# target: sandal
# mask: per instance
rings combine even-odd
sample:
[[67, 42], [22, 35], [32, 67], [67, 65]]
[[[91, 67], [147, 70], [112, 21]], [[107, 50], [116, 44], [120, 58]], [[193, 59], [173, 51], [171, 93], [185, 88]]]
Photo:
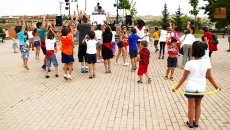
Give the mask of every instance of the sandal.
[[174, 78], [172, 77], [169, 78], [171, 79], [169, 80], [174, 81]]
[[97, 76], [95, 75], [97, 74], [93, 73], [93, 77]]
[[168, 78], [168, 76], [165, 76], [164, 79], [167, 80]]
[[91, 73], [89, 76], [89, 79], [92, 79], [93, 77], [93, 75]]

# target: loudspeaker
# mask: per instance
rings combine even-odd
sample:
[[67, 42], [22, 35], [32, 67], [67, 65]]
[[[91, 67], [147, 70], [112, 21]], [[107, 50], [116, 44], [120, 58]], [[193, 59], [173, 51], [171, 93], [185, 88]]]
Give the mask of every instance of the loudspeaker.
[[131, 15], [127, 15], [126, 18], [126, 25], [132, 25], [132, 16]]
[[56, 26], [62, 26], [63, 25], [62, 16], [56, 16]]

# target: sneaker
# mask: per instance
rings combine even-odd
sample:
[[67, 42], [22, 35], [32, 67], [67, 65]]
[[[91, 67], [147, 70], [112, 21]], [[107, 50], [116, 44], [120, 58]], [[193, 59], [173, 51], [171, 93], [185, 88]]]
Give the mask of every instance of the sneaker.
[[150, 77], [148, 80], [148, 83], [151, 83], [152, 79]]
[[187, 122], [189, 121], [185, 122], [185, 126], [189, 129], [187, 130], [194, 130], [193, 127], [194, 126], [189, 126], [189, 122]]
[[46, 70], [46, 65], [43, 65], [41, 68], [45, 70]]
[[72, 79], [71, 75], [68, 75], [67, 78], [71, 80], [72, 80]]
[[226, 51], [229, 52], [230, 52], [230, 48], [229, 50]]
[[195, 124], [195, 121], [193, 121], [193, 127], [194, 129], [198, 129], [199, 126]]
[[55, 74], [55, 77], [59, 77], [59, 75], [57, 74]]
[[142, 84], [143, 82], [139, 80], [137, 82], [138, 84]]
[[26, 66], [23, 67], [28, 70], [30, 69]]
[[164, 59], [164, 56], [160, 57], [163, 59]]
[[68, 74], [64, 74], [64, 79], [68, 80], [67, 75]]
[[92, 79], [93, 77], [93, 75], [91, 73], [89, 76], [89, 79]]
[[81, 68], [81, 73], [84, 73], [85, 69], [86, 68]]
[[156, 49], [155, 52], [158, 52], [159, 50], [160, 49]]
[[129, 64], [127, 61], [124, 65], [123, 63], [123, 66], [128, 66]]
[[46, 75], [45, 78], [49, 78], [51, 77]]
[[107, 73], [111, 73], [111, 69], [108, 68], [107, 71]]
[[158, 59], [161, 59], [161, 56], [159, 55]]
[[116, 62], [115, 65], [119, 65], [120, 63], [121, 62]]
[[106, 73], [108, 73], [108, 69], [106, 67], [105, 72]]
[[96, 75], [97, 74], [93, 73], [93, 77], [96, 77]]
[[135, 71], [137, 68], [138, 67], [134, 66], [131, 68], [131, 71]]
[[86, 73], [88, 73], [88, 68], [85, 68], [84, 71]]

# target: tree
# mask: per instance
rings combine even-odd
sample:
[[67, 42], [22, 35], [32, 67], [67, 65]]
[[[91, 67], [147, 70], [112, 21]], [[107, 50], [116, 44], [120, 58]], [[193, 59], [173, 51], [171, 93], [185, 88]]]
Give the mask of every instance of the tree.
[[[227, 25], [228, 25], [228, 23], [230, 20], [230, 5], [229, 0], [208, 0], [208, 3], [204, 5], [206, 6], [201, 7], [201, 10], [202, 8], [205, 12], [205, 14], [207, 14], [209, 19], [210, 19], [211, 22], [215, 22], [217, 23], [216, 26], [221, 28]], [[214, 18], [215, 10], [216, 8], [220, 8], [221, 7], [225, 7], [226, 9], [226, 19], [218, 19]]]
[[183, 16], [183, 12], [182, 14], [181, 9], [179, 5], [178, 9], [173, 16], [174, 16], [173, 19], [176, 25], [180, 25], [181, 26], [182, 25], [182, 21], [181, 17]]
[[121, 2], [120, 0], [119, 7], [121, 7], [123, 9], [130, 9], [131, 8], [131, 4], [130, 4], [129, 0], [122, 0]]
[[169, 13], [167, 8], [167, 4], [165, 2], [164, 6], [164, 10], [162, 12], [163, 17], [162, 20], [162, 24], [164, 24], [168, 25], [169, 23]]
[[190, 14], [194, 15], [196, 21], [196, 18], [199, 13], [198, 5], [199, 1], [200, 0], [190, 0], [190, 2], [189, 2], [192, 7], [192, 10], [189, 11]]
[[132, 0], [131, 0], [130, 4], [131, 6], [130, 10], [132, 16], [133, 14], [133, 16], [137, 14], [138, 12], [135, 6], [136, 6], [136, 2], [135, 2]]
[[79, 11], [78, 0], [72, 0], [72, 2], [76, 2], [76, 8], [79, 15]]

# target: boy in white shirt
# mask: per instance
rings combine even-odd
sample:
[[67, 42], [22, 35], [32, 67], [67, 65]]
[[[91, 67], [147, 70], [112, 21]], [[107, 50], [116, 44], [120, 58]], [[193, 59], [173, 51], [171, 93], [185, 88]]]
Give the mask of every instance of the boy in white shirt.
[[86, 42], [87, 48], [86, 55], [87, 53], [87, 61], [90, 74], [89, 77], [91, 79], [96, 76], [95, 71], [96, 71], [96, 67], [95, 64], [97, 61], [97, 57], [96, 55], [97, 51], [96, 47], [97, 41], [95, 38], [95, 33], [94, 31], [90, 31], [89, 30], [88, 35], [86, 35], [82, 42], [84, 42], [82, 43]]
[[47, 38], [45, 39], [46, 51], [46, 74], [45, 78], [49, 78], [51, 76], [48, 76], [48, 71], [50, 66], [51, 68], [51, 63], [53, 63], [53, 65], [55, 68], [55, 73], [56, 71], [55, 77], [58, 77], [58, 64], [55, 53], [57, 52], [56, 44], [56, 40], [54, 38], [54, 34], [50, 32], [47, 34]]

